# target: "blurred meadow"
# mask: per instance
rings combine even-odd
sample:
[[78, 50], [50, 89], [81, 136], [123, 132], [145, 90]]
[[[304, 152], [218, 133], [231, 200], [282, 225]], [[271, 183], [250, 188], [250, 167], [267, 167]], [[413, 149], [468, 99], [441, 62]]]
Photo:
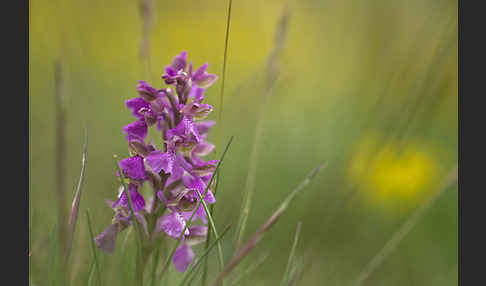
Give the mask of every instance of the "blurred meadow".
[[[232, 222], [236, 227], [242, 204], [259, 113], [264, 112], [263, 128], [256, 165], [255, 190], [244, 239], [254, 232], [314, 167], [325, 161], [325, 167], [293, 202], [288, 210], [238, 268], [244, 269], [265, 255], [269, 257], [239, 285], [279, 285], [285, 269], [298, 221], [303, 223], [295, 254], [304, 267], [299, 285], [458, 285], [458, 207], [457, 183], [440, 188], [458, 162], [457, 1], [396, 1], [392, 0], [290, 1], [288, 29], [278, 66], [279, 74], [264, 110], [267, 60], [273, 50], [280, 17], [288, 1], [233, 1], [227, 59], [224, 105], [219, 105], [228, 1], [179, 0], [171, 1], [152, 0], [149, 40], [149, 65], [144, 65], [141, 55], [143, 27], [138, 1], [116, 0], [93, 1], [30, 0], [29, 62], [30, 262], [30, 285], [56, 285], [51, 269], [63, 264], [51, 255], [61, 247], [53, 242], [58, 223], [59, 199], [64, 200], [64, 215], [68, 215], [80, 173], [85, 125], [88, 129], [87, 164], [79, 215], [69, 266], [71, 270], [66, 285], [86, 285], [92, 260], [91, 244], [85, 212], [89, 209], [95, 236], [111, 221], [113, 213], [104, 200], [115, 198], [118, 186], [113, 155], [125, 156], [129, 153], [121, 127], [133, 121], [124, 101], [136, 96], [137, 80], [144, 80], [158, 88], [165, 86], [160, 77], [174, 56], [185, 50], [196, 66], [209, 62], [209, 70], [220, 78], [207, 92], [206, 101], [216, 109], [209, 117], [215, 121], [222, 107], [222, 120], [210, 131], [209, 142], [217, 143], [217, 129], [221, 127], [221, 141], [217, 147], [219, 153], [231, 135], [234, 139], [223, 165], [214, 218], [219, 231]], [[125, 232], [118, 237], [115, 253], [110, 255], [99, 252], [103, 285], [130, 285], [132, 268], [129, 261], [135, 254], [133, 236]], [[362, 282], [357, 282], [378, 253], [424, 205], [428, 206], [404, 236]], [[56, 85], [65, 114], [61, 173], [57, 168], [59, 122], [56, 116]], [[233, 256], [235, 226], [222, 241], [226, 262]], [[216, 256], [214, 252], [210, 257], [210, 278], [218, 273]], [[171, 272], [167, 286], [183, 276]], [[56, 66], [59, 62], [61, 83], [56, 84]], [[65, 192], [63, 198], [55, 191], [59, 183]], [[428, 203], [437, 192], [442, 192]]]

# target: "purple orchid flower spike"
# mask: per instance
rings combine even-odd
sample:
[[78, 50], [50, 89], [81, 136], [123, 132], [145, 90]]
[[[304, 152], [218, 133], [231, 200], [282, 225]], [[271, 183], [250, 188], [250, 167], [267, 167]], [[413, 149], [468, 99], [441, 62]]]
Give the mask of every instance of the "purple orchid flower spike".
[[[202, 158], [214, 151], [215, 146], [206, 141], [210, 128], [216, 123], [205, 119], [214, 110], [211, 105], [204, 103], [206, 88], [210, 87], [217, 79], [216, 75], [208, 73], [208, 63], [194, 70], [192, 62], [188, 62], [187, 52], [183, 51], [172, 60], [171, 64], [166, 67], [161, 79], [169, 87], [161, 88], [155, 87], [144, 81], [139, 81], [136, 86], [137, 96], [125, 101], [125, 105], [135, 120], [122, 128], [128, 142], [129, 155], [119, 162], [120, 169], [127, 181], [127, 190], [133, 205], [135, 219], [141, 226], [145, 246], [150, 250], [154, 243], [154, 237], [165, 236], [174, 239], [182, 238], [182, 243], [175, 251], [173, 262], [176, 270], [182, 272], [186, 271], [194, 257], [194, 253], [191, 247], [203, 241], [208, 234], [206, 213], [202, 205], [195, 209], [208, 184], [210, 179], [216, 168], [217, 160], [206, 161]], [[109, 253], [114, 252], [116, 239], [120, 232], [132, 226], [132, 221], [127, 192], [120, 186], [117, 201], [108, 203], [114, 212], [112, 223], [94, 239], [98, 248]], [[148, 136], [150, 127], [159, 133], [162, 142], [158, 147]], [[144, 185], [147, 181], [152, 191], [147, 204], [144, 197], [139, 191]], [[214, 204], [216, 200], [209, 186], [204, 202]], [[189, 225], [197, 222], [202, 222], [202, 225]], [[194, 211], [195, 215], [189, 221]]]

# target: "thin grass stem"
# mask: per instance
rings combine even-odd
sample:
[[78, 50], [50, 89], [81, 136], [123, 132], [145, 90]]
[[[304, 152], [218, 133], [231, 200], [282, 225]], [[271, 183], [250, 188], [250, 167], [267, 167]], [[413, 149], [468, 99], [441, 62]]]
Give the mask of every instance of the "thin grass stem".
[[86, 210], [87, 221], [90, 237], [90, 242], [92, 250], [93, 257], [94, 259], [95, 267], [98, 279], [97, 278], [98, 284], [99, 285], [101, 285], [101, 274], [99, 266], [99, 261], [97, 255], [94, 237], [89, 212], [90, 211]]
[[[208, 257], [204, 257], [204, 269], [202, 277], [202, 284], [203, 286], [207, 285], [207, 277], [209, 269], [208, 264]], [[218, 188], [220, 180], [220, 171], [218, 170], [216, 174], [216, 182], [213, 194], [216, 198], [216, 195]], [[208, 248], [210, 244], [211, 236], [211, 226], [209, 225], [208, 227], [208, 231], [205, 244], [205, 249], [209, 249]], [[215, 204], [210, 205], [210, 212], [213, 216], [214, 214]], [[222, 270], [221, 268], [220, 271]]]
[[293, 263], [294, 256], [301, 230], [301, 226], [302, 224], [300, 220], [297, 225], [297, 227], [293, 244], [290, 253], [287, 265], [284, 274], [283, 278], [281, 282], [281, 286], [289, 284], [289, 281], [291, 276], [290, 274], [291, 266]]
[[214, 286], [220, 285], [223, 281], [224, 277], [231, 273], [234, 268], [240, 263], [255, 246], [261, 239], [266, 231], [270, 229], [278, 220], [285, 211], [287, 210], [290, 203], [301, 190], [305, 188], [322, 168], [324, 164], [321, 164], [311, 171], [311, 172], [285, 199], [277, 209], [260, 227], [251, 237], [245, 246], [240, 250], [237, 253], [231, 260], [225, 268], [211, 285]]
[[[222, 128], [223, 120], [222, 122], [223, 102], [225, 85], [226, 73], [227, 55], [229, 40], [230, 23], [231, 19], [231, 14], [232, 0], [229, 0], [226, 25], [225, 44], [223, 61], [222, 74], [222, 80], [220, 98], [218, 117], [217, 139], [217, 145], [215, 146], [220, 146], [221, 140]], [[215, 153], [218, 158], [218, 147], [216, 147]]]
[[231, 285], [234, 286], [236, 285], [249, 275], [255, 270], [259, 268], [264, 262], [268, 257], [269, 255], [267, 252], [267, 254], [263, 256], [256, 262], [251, 265], [244, 271], [238, 276], [234, 279]]
[[[220, 241], [231, 227], [231, 223], [230, 225], [226, 226], [222, 233], [221, 234], [204, 252], [194, 265], [192, 266], [190, 270], [186, 272], [183, 279], [179, 285], [180, 286], [181, 286], [185, 285], [187, 281], [191, 281], [193, 280], [187, 280], [192, 277], [190, 276], [194, 277], [197, 272], [195, 272], [199, 267], [202, 261], [207, 257], [210, 252]], [[190, 264], [191, 265], [193, 264], [196, 258], [193, 258]]]

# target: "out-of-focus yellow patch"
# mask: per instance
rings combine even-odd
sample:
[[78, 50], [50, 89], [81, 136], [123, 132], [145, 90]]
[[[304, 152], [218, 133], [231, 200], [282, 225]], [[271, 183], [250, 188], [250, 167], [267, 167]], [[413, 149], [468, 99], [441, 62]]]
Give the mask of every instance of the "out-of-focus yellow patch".
[[439, 167], [430, 149], [424, 145], [417, 142], [395, 142], [382, 137], [375, 133], [366, 136], [358, 142], [355, 155], [353, 157], [350, 164], [349, 175], [354, 184], [358, 184], [358, 188], [369, 203], [390, 207], [399, 205], [406, 206], [410, 206], [420, 202], [428, 196], [438, 182]]

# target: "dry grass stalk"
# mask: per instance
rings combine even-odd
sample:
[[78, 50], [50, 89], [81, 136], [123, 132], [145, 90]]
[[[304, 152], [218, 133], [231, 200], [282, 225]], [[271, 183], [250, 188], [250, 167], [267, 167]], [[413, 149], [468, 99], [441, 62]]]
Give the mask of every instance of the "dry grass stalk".
[[356, 281], [353, 285], [360, 286], [374, 271], [398, 245], [403, 239], [413, 228], [419, 220], [440, 196], [444, 192], [452, 186], [457, 181], [458, 175], [457, 165], [446, 177], [442, 183], [438, 187], [434, 194], [419, 207], [399, 229], [386, 243], [382, 249], [374, 256], [361, 273]]

